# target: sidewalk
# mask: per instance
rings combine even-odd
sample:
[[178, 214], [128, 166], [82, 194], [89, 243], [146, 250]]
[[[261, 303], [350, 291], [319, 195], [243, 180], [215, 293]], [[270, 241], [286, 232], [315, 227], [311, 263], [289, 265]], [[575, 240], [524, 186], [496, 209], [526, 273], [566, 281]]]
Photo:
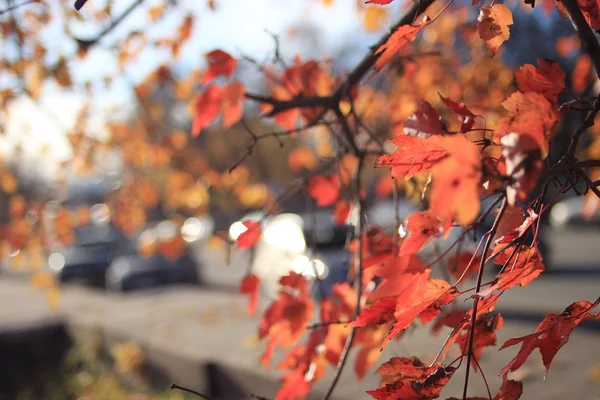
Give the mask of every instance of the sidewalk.
[[[107, 348], [118, 341], [133, 340], [142, 346], [148, 360], [163, 378], [165, 386], [173, 382], [207, 392], [209, 388], [208, 375], [216, 376], [226, 384], [238, 385], [241, 393], [273, 397], [278, 384], [279, 373], [265, 370], [257, 364], [264, 345], [256, 343], [255, 336], [258, 320], [245, 315], [246, 299], [236, 294], [182, 287], [143, 292], [124, 296], [106, 295], [102, 292], [74, 286], [63, 289], [61, 310], [57, 314], [68, 322], [75, 338], [87, 340], [100, 338]], [[600, 383], [589, 378], [591, 371], [600, 361], [599, 335], [583, 327], [574, 331], [569, 342], [557, 355], [555, 366], [544, 381], [541, 360], [538, 351], [533, 353], [517, 378], [527, 380], [523, 399], [596, 399], [600, 394]], [[5, 306], [0, 309], [0, 326], [7, 327], [15, 324], [42, 321], [56, 314], [48, 309], [43, 294], [30, 288], [26, 282], [2, 279], [0, 283], [0, 300]], [[416, 355], [427, 361], [432, 359], [445, 337], [443, 333], [433, 340], [428, 333], [428, 328], [420, 328], [408, 334], [399, 342], [392, 342], [382, 353], [381, 362], [392, 356]], [[336, 391], [336, 399], [370, 399], [364, 391], [378, 387], [379, 378], [371, 373], [364, 382], [357, 382], [353, 372], [353, 360], [350, 360]], [[493, 347], [485, 353], [481, 364], [493, 392], [497, 389], [501, 381], [495, 375], [516, 353], [518, 346], [498, 352]], [[509, 319], [498, 333], [500, 345], [508, 338], [530, 334], [539, 321], [513, 322]], [[541, 316], [548, 311], [561, 312], [569, 303], [556, 296], [551, 301], [533, 302], [546, 308], [534, 310]], [[460, 370], [442, 393], [442, 398], [461, 395], [462, 391], [462, 376]], [[475, 374], [471, 381], [469, 395], [487, 395], [480, 375]], [[328, 383], [326, 379], [315, 386], [315, 399]]]

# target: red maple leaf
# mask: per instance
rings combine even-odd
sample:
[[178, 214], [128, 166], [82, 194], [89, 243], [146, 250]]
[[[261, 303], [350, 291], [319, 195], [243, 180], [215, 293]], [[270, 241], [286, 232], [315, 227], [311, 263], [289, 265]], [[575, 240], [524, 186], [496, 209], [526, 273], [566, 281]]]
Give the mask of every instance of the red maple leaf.
[[558, 98], [558, 94], [562, 92], [565, 88], [565, 82], [566, 74], [557, 62], [540, 58], [538, 61], [538, 67], [528, 64], [523, 65], [515, 74], [519, 89], [523, 92], [535, 92], [543, 95], [552, 102], [556, 103]]
[[217, 49], [208, 53], [206, 57], [208, 61], [209, 65], [202, 78], [201, 83], [203, 85], [211, 81], [219, 76], [231, 77], [237, 66], [237, 60], [227, 53]]
[[243, 104], [245, 89], [245, 87], [241, 82], [235, 81], [227, 85], [223, 91], [223, 97], [221, 107], [223, 122], [223, 127], [227, 129], [239, 121], [243, 114]]
[[446, 262], [448, 270], [452, 276], [458, 279], [464, 274], [467, 277], [476, 273], [479, 269], [481, 259], [480, 255], [475, 255], [468, 251], [463, 251], [450, 257], [449, 257], [447, 262]]
[[339, 177], [336, 175], [327, 176], [319, 175], [318, 176], [314, 176], [309, 179], [306, 185], [306, 190], [310, 197], [316, 200], [318, 206], [322, 207], [334, 204], [338, 198], [341, 187], [341, 183]]
[[248, 229], [240, 234], [236, 241], [238, 248], [243, 249], [254, 247], [258, 242], [260, 238], [262, 232], [260, 224], [255, 221], [247, 220], [242, 223]]
[[513, 252], [513, 248], [509, 248], [498, 255], [494, 261], [495, 264], [502, 265], [509, 261], [507, 267], [498, 277], [495, 283], [484, 290], [477, 293], [473, 296], [484, 297], [490, 294], [495, 290], [507, 290], [515, 286], [519, 285], [523, 287], [527, 285], [545, 271], [543, 263], [537, 247], [525, 247], [516, 252], [512, 259], [509, 259]]
[[500, 350], [517, 344], [522, 343], [521, 347], [516, 357], [510, 361], [508, 365], [502, 369], [500, 374], [505, 376], [509, 372], [517, 370], [525, 361], [534, 349], [538, 348], [542, 356], [542, 360], [547, 372], [550, 367], [552, 361], [559, 349], [568, 342], [569, 336], [575, 327], [583, 321], [594, 318], [598, 318], [600, 313], [594, 314], [591, 313], [592, 309], [600, 303], [600, 298], [593, 304], [588, 301], [582, 301], [576, 302], [567, 307], [562, 314], [547, 314], [544, 319], [538, 326], [532, 334], [506, 341]]
[[[503, 324], [503, 319], [500, 314], [493, 315], [495, 316], [483, 315], [478, 316], [475, 326], [473, 345], [471, 348], [473, 353], [472, 367], [477, 371], [478, 365], [477, 361], [480, 360], [482, 354], [486, 347], [491, 346], [495, 346], [497, 341], [496, 330], [502, 328]], [[456, 338], [456, 342], [460, 347], [464, 355], [469, 350], [470, 337], [470, 331], [468, 330]]]
[[[528, 215], [526, 219], [520, 207], [512, 206], [508, 206], [514, 210], [512, 216], [511, 214], [507, 215], [506, 212], [502, 219], [508, 217], [505, 223], [500, 222], [497, 237], [495, 244], [496, 248], [492, 254], [495, 255], [500, 251], [504, 249], [506, 245], [523, 236], [533, 224], [539, 216], [536, 212], [529, 208], [527, 210]], [[502, 226], [503, 230], [499, 230]]]
[[258, 277], [253, 274], [249, 274], [241, 281], [239, 290], [241, 294], [249, 295], [248, 306], [248, 313], [253, 316], [256, 312], [256, 308], [258, 300], [260, 281]]
[[[511, 380], [507, 380], [505, 377], [497, 395], [492, 400], [517, 400], [521, 397], [523, 390], [523, 383], [519, 381]], [[465, 400], [489, 400], [489, 397], [469, 397]], [[446, 400], [459, 400], [458, 398], [452, 397]]]
[[339, 226], [343, 225], [346, 221], [350, 212], [350, 204], [345, 200], [338, 200], [333, 210], [334, 220], [335, 225]]
[[379, 57], [376, 62], [375, 69], [377, 72], [387, 65], [394, 57], [398, 55], [403, 48], [410, 43], [415, 40], [419, 32], [428, 25], [431, 21], [430, 17], [424, 16], [420, 24], [416, 26], [410, 25], [403, 25], [397, 28], [392, 35], [388, 38], [387, 42], [380, 47], [376, 52]]
[[400, 250], [400, 256], [408, 255], [417, 253], [428, 239], [435, 235], [440, 233], [440, 221], [429, 211], [423, 211], [421, 212], [415, 212], [408, 216], [406, 226], [409, 236], [403, 240]]
[[440, 144], [441, 136], [434, 136], [424, 139], [415, 136], [403, 135], [398, 135], [390, 140], [399, 148], [394, 154], [381, 156], [378, 160], [377, 167], [390, 167], [393, 178], [402, 178], [407, 180], [419, 174], [427, 172], [433, 167], [434, 163], [446, 156], [447, 152]]
[[195, 116], [192, 125], [192, 129], [191, 133], [193, 137], [198, 136], [202, 130], [209, 126], [219, 114], [220, 105], [223, 97], [223, 91], [220, 85], [211, 85], [198, 99], [195, 106]]
[[462, 103], [457, 103], [448, 98], [443, 97], [439, 92], [438, 94], [443, 103], [447, 106], [457, 115], [458, 119], [461, 123], [461, 132], [464, 133], [470, 131], [473, 127], [475, 120], [476, 116]]
[[268, 337], [267, 346], [264, 353], [261, 358], [261, 363], [268, 367], [274, 350], [278, 344], [282, 348], [295, 345], [302, 336], [306, 330], [308, 321], [312, 319], [314, 306], [313, 302], [309, 295], [309, 286], [304, 276], [291, 271], [289, 275], [282, 277], [279, 282], [282, 287], [279, 293], [279, 297], [266, 310], [259, 324], [259, 338], [263, 338]]
[[443, 135], [448, 133], [445, 125], [441, 119], [440, 113], [427, 102], [421, 99], [417, 111], [408, 118], [403, 124], [403, 129], [406, 134], [410, 136], [417, 136], [421, 138], [426, 139], [434, 135]]
[[413, 356], [409, 358], [405, 357], [393, 357], [379, 367], [375, 372], [377, 374], [390, 376], [393, 380], [420, 380], [425, 378], [436, 370], [438, 366], [429, 366], [420, 361], [418, 358]]
[[423, 379], [411, 380], [400, 380], [390, 383], [385, 384], [375, 390], [367, 391], [372, 397], [378, 400], [413, 400], [434, 399], [439, 397], [441, 391], [448, 382], [456, 370], [454, 367], [447, 367], [437, 366], [434, 371]]

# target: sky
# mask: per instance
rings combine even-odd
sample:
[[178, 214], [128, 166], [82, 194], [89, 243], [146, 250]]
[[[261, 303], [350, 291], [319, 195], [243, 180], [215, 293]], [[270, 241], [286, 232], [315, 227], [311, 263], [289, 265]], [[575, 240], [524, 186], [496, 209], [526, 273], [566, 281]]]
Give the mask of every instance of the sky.
[[[173, 35], [186, 12], [192, 12], [196, 17], [191, 39], [182, 48], [180, 58], [173, 64], [180, 72], [205, 67], [205, 54], [214, 49], [222, 49], [236, 57], [246, 55], [262, 61], [273, 55], [274, 43], [271, 33], [280, 36], [282, 56], [290, 61], [298, 53], [305, 59], [310, 58], [342, 60], [338, 68], [349, 69], [368, 51], [368, 47], [379, 39], [381, 32], [366, 33], [355, 7], [356, 0], [334, 0], [331, 6], [323, 6], [323, 0], [215, 0], [217, 11], [209, 11], [206, 0], [179, 0], [175, 9], [167, 11], [167, 17], [154, 24], [149, 24], [148, 9], [167, 0], [147, 0], [116, 29], [102, 40], [84, 61], [70, 64], [73, 81], [81, 83], [85, 81], [99, 82], [99, 77], [118, 71], [114, 55], [107, 47], [133, 30], [143, 30], [151, 39]], [[72, 156], [64, 133], [73, 125], [78, 112], [86, 102], [91, 101], [92, 120], [89, 135], [105, 135], [102, 122], [110, 117], [121, 117], [135, 107], [130, 85], [140, 81], [162, 63], [171, 62], [172, 55], [167, 51], [148, 50], [126, 68], [126, 76], [117, 77], [109, 88], [105, 89], [97, 85], [93, 98], [71, 91], [67, 92], [50, 83], [44, 87], [38, 106], [25, 97], [11, 103], [5, 123], [6, 133], [0, 139], [0, 154], [10, 157], [17, 143], [21, 143], [24, 155], [36, 160], [41, 172], [51, 178], [58, 162]], [[59, 24], [50, 25], [44, 36], [50, 59], [62, 54], [69, 58], [76, 50], [73, 41], [65, 37]], [[81, 21], [71, 26], [74, 35], [81, 38], [92, 38], [103, 26], [90, 22], [92, 14], [104, 5], [104, 0], [90, 0], [81, 11]], [[114, 15], [120, 14], [133, 0], [114, 0]], [[389, 8], [392, 21], [401, 10], [402, 1], [395, 1]], [[57, 9], [59, 0], [47, 0], [47, 4]], [[46, 148], [44, 155], [38, 155], [40, 148]]]
[[[216, 0], [217, 8], [214, 12], [207, 8], [206, 1], [179, 0], [176, 10], [168, 10], [167, 17], [149, 28], [148, 9], [164, 1], [148, 0], [139, 7], [82, 62], [70, 64], [72, 77], [75, 82], [98, 81], [98, 77], [117, 71], [114, 54], [104, 48], [133, 30], [144, 30], [152, 38], [168, 36], [174, 32], [186, 12], [192, 12], [196, 17], [192, 37], [182, 49], [180, 58], [174, 64], [181, 72], [205, 66], [204, 54], [214, 49], [222, 49], [235, 56], [246, 55], [262, 61], [273, 55], [274, 43], [271, 33], [279, 35], [282, 45], [282, 55], [289, 60], [298, 53], [304, 58], [326, 58], [342, 56], [345, 64], [349, 66], [363, 55], [369, 45], [378, 40], [379, 34], [369, 34], [365, 32], [355, 6], [355, 0], [336, 0], [330, 7], [324, 7], [321, 0], [254, 0], [250, 1], [232, 0]], [[25, 97], [13, 102], [7, 111], [7, 119], [4, 123], [6, 132], [0, 139], [0, 153], [9, 159], [16, 145], [20, 142], [25, 159], [46, 160], [40, 172], [51, 178], [58, 162], [68, 158], [71, 154], [64, 132], [71, 128], [78, 112], [88, 99], [84, 94], [64, 91], [51, 83], [44, 86], [42, 97], [37, 105]], [[92, 101], [92, 114], [96, 117], [90, 128], [92, 135], [103, 135], [102, 120], [110, 117], [115, 110], [133, 110], [133, 102], [130, 86], [131, 82], [139, 82], [162, 63], [170, 61], [171, 55], [166, 51], [145, 51], [139, 59], [127, 68], [127, 78], [118, 79], [107, 89], [97, 90]], [[44, 35], [50, 59], [62, 54], [69, 58], [76, 50], [74, 44], [61, 33], [63, 27], [53, 24]], [[80, 38], [94, 37], [102, 26], [89, 23], [91, 14], [103, 5], [103, 0], [90, 0], [81, 11], [82, 22], [73, 25], [73, 33]], [[116, 16], [131, 2], [120, 0], [114, 2]], [[304, 30], [314, 30], [314, 41], [298, 33]], [[44, 154], [39, 154], [41, 148], [46, 148]]]

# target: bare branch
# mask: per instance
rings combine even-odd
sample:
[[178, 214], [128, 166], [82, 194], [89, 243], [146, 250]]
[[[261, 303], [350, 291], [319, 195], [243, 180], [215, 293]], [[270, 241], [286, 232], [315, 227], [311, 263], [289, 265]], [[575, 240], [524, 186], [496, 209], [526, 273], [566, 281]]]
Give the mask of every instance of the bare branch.
[[[357, 248], [355, 279], [354, 283], [357, 296], [357, 301], [353, 319], [355, 320], [360, 313], [362, 292], [363, 252], [363, 214], [366, 210], [364, 202], [360, 195], [361, 187], [361, 174], [364, 163], [364, 153], [359, 159], [354, 185], [354, 195], [358, 201], [359, 207], [358, 214], [359, 216], [355, 230], [358, 239]], [[352, 327], [340, 356], [333, 378], [322, 399], [327, 400], [331, 397], [336, 387], [348, 357], [356, 332], [356, 327]]]
[[78, 11], [86, 4], [87, 0], [76, 0], [74, 6], [74, 8]]
[[[493, 225], [489, 231], [484, 248], [479, 268], [475, 292], [477, 293], [480, 291], [482, 283], [483, 273], [487, 255], [499, 224], [503, 216], [508, 204], [506, 197], [504, 197], [500, 210], [494, 221]], [[469, 375], [471, 360], [473, 356], [473, 348], [477, 315], [477, 312], [479, 297], [475, 296], [472, 315], [470, 325], [469, 345], [467, 351], [467, 362], [465, 376], [465, 381], [463, 389], [463, 400], [466, 400], [467, 396]]]
[[16, 5], [11, 5], [5, 9], [1, 10], [0, 11], [0, 15], [10, 12], [17, 9], [21, 7], [32, 3], [36, 1], [34, 0], [28, 0], [24, 2]]
[[274, 108], [265, 116], [270, 117], [287, 110], [294, 108], [308, 108], [319, 107], [332, 108], [332, 101], [331, 97], [317, 97], [319, 96], [310, 97], [298, 96], [290, 100], [279, 100], [269, 97], [262, 96], [250, 93], [246, 93], [246, 98], [262, 103], [269, 104]]
[[172, 384], [170, 387], [171, 389], [175, 389], [183, 391], [189, 393], [206, 400], [212, 400], [213, 398], [209, 396], [203, 394], [199, 392], [176, 384]]
[[412, 23], [418, 15], [425, 11], [436, 0], [420, 0], [415, 2], [405, 13], [376, 44], [370, 47], [370, 51], [368, 55], [364, 57], [348, 75], [347, 77], [330, 96], [324, 98], [316, 97], [307, 98], [301, 101], [301, 97], [286, 101], [279, 101], [247, 93], [246, 97], [250, 99], [265, 103], [272, 104], [274, 107], [268, 116], [272, 116], [276, 114], [293, 108], [324, 107], [331, 109], [335, 109], [341, 99], [347, 96], [349, 90], [361, 81], [371, 68], [372, 68], [379, 57], [378, 49], [385, 44], [391, 35], [401, 26]]
[[[87, 49], [98, 43], [102, 38], [111, 32], [117, 27], [140, 5], [145, 1], [143, 0], [136, 0], [107, 26], [99, 33], [94, 37], [90, 39], [86, 39], [74, 38], [78, 44], [80, 49]], [[75, 7], [79, 10], [86, 0], [79, 0], [75, 5]], [[77, 8], [77, 3], [80, 3], [80, 7]]]
[[590, 56], [596, 72], [600, 78], [600, 45], [596, 36], [587, 22], [578, 4], [577, 0], [562, 0], [562, 3], [565, 7], [577, 32], [583, 48], [587, 51]]

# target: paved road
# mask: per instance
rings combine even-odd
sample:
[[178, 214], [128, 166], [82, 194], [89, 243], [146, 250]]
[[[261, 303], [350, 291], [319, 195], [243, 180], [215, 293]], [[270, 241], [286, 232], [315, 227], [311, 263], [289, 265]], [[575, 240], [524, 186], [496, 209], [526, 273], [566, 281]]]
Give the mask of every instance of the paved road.
[[[258, 321], [244, 314], [245, 299], [231, 291], [216, 290], [212, 291], [189, 287], [175, 287], [120, 296], [78, 286], [66, 286], [62, 292], [61, 309], [56, 313], [49, 311], [42, 293], [31, 289], [26, 281], [2, 277], [0, 283], [0, 328], [29, 323], [59, 316], [67, 318], [77, 333], [102, 335], [106, 342], [132, 339], [140, 343], [149, 359], [167, 373], [177, 377], [179, 383], [206, 387], [205, 376], [200, 372], [206, 364], [217, 365], [248, 392], [272, 398], [277, 372], [264, 370], [256, 365], [262, 349], [253, 339]], [[547, 312], [560, 313], [570, 302], [586, 299], [592, 301], [600, 295], [600, 240], [600, 233], [569, 232], [549, 237], [555, 254], [554, 272], [541, 277], [526, 288], [515, 288], [503, 296], [498, 309], [506, 317], [506, 325], [498, 332], [500, 345], [508, 338], [528, 335]], [[600, 382], [591, 378], [592, 370], [600, 366], [599, 324], [584, 325], [575, 330], [566, 346], [559, 353], [554, 366], [544, 380], [539, 353], [534, 351], [524, 368], [514, 377], [527, 382], [523, 399], [596, 399], [600, 397]], [[382, 354], [382, 358], [394, 355], [416, 355], [430, 361], [444, 340], [444, 335], [432, 340], [423, 327], [408, 334], [398, 343], [392, 343]], [[357, 382], [352, 376], [352, 369], [348, 368], [337, 392], [339, 399], [370, 399], [363, 391], [378, 386], [378, 378], [371, 375], [363, 382]], [[501, 384], [493, 372], [500, 370], [519, 350], [515, 347], [498, 352], [490, 348], [484, 355], [482, 367], [493, 391]], [[226, 266], [215, 259], [208, 271], [214, 283], [234, 288], [245, 270], [238, 265]], [[441, 397], [461, 395], [462, 377], [457, 374]], [[469, 394], [484, 396], [486, 392], [480, 375], [475, 374]], [[326, 381], [316, 385], [322, 390]]]

